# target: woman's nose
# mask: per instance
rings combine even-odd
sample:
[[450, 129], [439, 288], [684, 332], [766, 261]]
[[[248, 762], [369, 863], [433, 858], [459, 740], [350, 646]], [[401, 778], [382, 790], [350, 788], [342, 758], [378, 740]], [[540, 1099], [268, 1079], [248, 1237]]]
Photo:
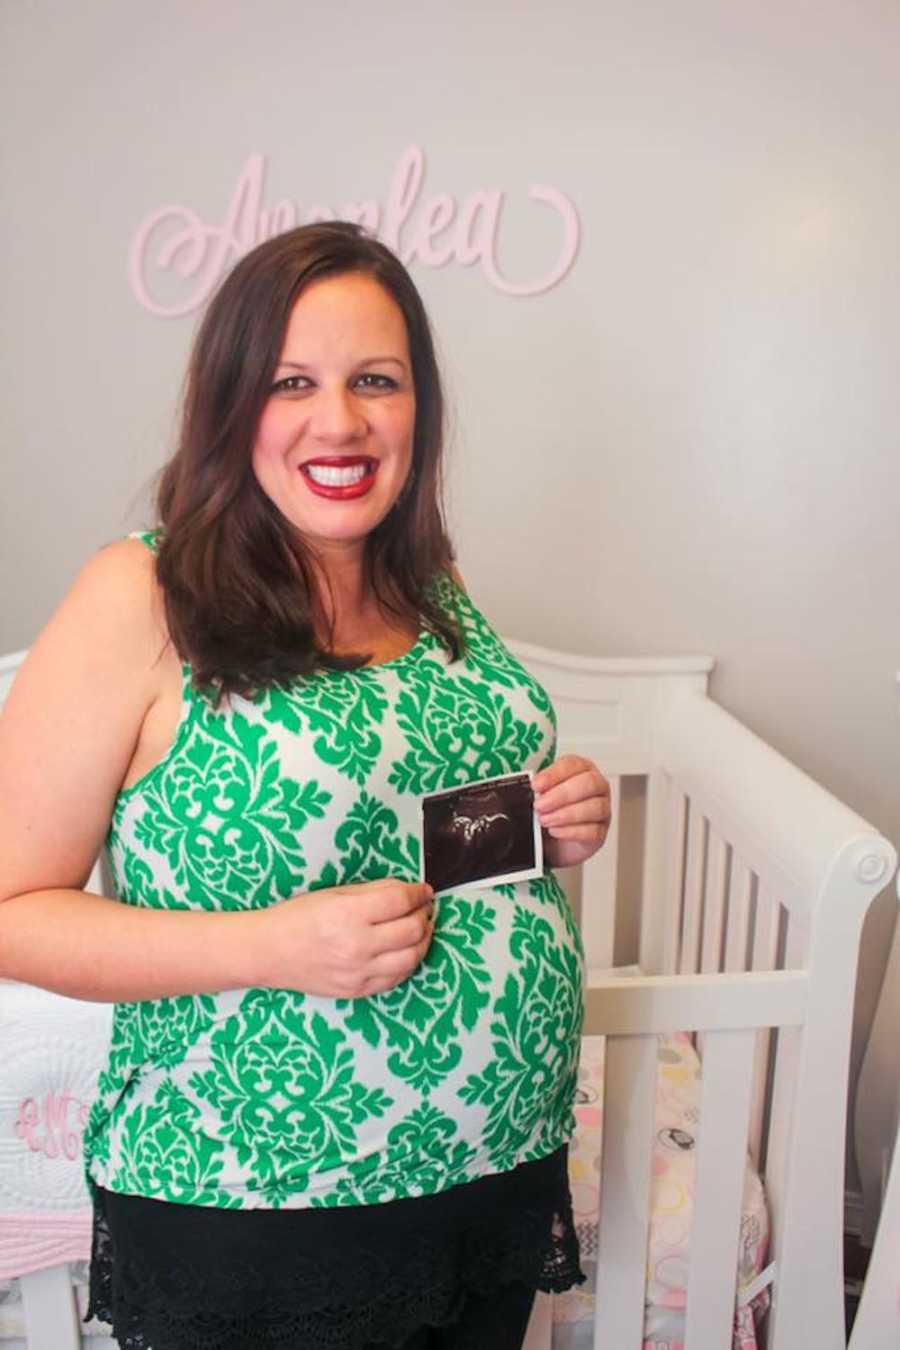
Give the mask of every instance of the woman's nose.
[[338, 444], [355, 439], [364, 433], [366, 425], [353, 393], [345, 388], [326, 389], [322, 388], [316, 394], [311, 430], [318, 439], [329, 444]]

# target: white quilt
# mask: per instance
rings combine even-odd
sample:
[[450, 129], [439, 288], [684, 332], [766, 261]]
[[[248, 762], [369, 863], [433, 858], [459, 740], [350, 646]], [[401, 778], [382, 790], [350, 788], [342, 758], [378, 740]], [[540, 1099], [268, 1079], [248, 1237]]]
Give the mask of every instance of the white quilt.
[[89, 1199], [83, 1175], [82, 1136], [109, 1039], [112, 1007], [70, 999], [26, 986], [0, 981], [0, 1280], [89, 1256], [91, 1219]]

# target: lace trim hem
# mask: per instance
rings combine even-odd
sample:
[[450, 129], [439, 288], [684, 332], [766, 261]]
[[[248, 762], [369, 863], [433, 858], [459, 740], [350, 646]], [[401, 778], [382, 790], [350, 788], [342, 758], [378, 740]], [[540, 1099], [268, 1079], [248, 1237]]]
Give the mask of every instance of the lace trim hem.
[[463, 1315], [468, 1297], [489, 1295], [513, 1284], [558, 1293], [584, 1281], [562, 1152], [501, 1177], [489, 1177], [439, 1196], [336, 1211], [207, 1211], [96, 1191], [89, 1313], [111, 1324], [121, 1350], [315, 1350], [361, 1350], [374, 1344], [399, 1348], [422, 1327], [450, 1327]]

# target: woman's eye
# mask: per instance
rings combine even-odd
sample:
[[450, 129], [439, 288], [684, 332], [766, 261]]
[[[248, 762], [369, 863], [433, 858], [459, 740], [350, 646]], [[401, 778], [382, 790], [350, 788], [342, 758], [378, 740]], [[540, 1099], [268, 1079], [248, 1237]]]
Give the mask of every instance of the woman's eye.
[[275, 382], [272, 387], [272, 393], [289, 392], [299, 392], [304, 391], [310, 387], [310, 380], [306, 377], [301, 375], [289, 376]]
[[375, 391], [389, 391], [397, 388], [396, 381], [387, 375], [371, 372], [367, 372], [360, 375], [356, 382], [358, 387]]

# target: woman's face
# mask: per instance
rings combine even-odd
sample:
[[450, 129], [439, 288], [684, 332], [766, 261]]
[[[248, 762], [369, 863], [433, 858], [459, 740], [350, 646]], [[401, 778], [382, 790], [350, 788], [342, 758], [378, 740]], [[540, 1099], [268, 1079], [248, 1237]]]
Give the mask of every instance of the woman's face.
[[310, 545], [322, 554], [361, 551], [366, 536], [379, 524], [397, 500], [411, 467], [416, 405], [405, 320], [393, 297], [368, 275], [350, 273], [315, 281], [301, 293], [292, 311], [272, 389], [261, 416], [252, 453], [253, 471], [263, 491]]

